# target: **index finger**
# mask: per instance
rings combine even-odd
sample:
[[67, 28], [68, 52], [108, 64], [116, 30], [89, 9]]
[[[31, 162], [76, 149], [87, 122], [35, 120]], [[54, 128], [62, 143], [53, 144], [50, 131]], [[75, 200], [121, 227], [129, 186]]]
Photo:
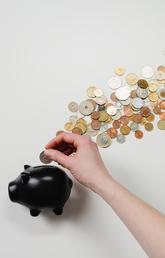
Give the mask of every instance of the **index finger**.
[[77, 148], [79, 144], [79, 141], [81, 136], [73, 133], [68, 133], [64, 132], [62, 133], [61, 133], [57, 136], [48, 142], [49, 143], [45, 145], [46, 150], [47, 149], [51, 149], [57, 147], [59, 145], [60, 145], [61, 142], [65, 142], [70, 144], [74, 144], [72, 145]]

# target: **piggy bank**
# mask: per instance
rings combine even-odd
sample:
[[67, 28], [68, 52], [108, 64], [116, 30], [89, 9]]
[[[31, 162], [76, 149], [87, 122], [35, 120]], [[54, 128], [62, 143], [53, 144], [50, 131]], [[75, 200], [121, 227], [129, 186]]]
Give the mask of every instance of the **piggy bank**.
[[63, 213], [63, 208], [70, 195], [72, 186], [73, 185], [72, 181], [64, 171], [58, 167], [54, 166], [47, 165], [37, 166], [33, 167], [28, 165], [24, 165], [24, 170], [14, 181], [10, 182], [8, 186], [8, 190], [9, 196], [11, 201], [24, 205], [30, 209], [31, 216], [38, 216], [41, 211], [45, 209], [52, 209], [55, 214], [59, 215]]

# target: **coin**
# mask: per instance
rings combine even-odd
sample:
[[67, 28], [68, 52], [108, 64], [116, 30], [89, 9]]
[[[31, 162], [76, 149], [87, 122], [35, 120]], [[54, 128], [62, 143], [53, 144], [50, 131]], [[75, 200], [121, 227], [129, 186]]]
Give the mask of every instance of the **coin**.
[[94, 98], [95, 96], [95, 92], [94, 92], [96, 88], [95, 86], [91, 86], [87, 88], [87, 96], [91, 98]]
[[78, 106], [77, 102], [73, 101], [69, 103], [68, 106], [69, 111], [73, 112], [77, 112], [78, 110]]
[[148, 87], [147, 89], [138, 88], [136, 92], [137, 93], [137, 97], [141, 98], [142, 99], [146, 99], [148, 97], [149, 93]]
[[95, 120], [99, 119], [100, 115], [100, 112], [99, 111], [95, 111], [91, 114], [91, 118]]
[[120, 121], [121, 124], [124, 125], [128, 125], [129, 121], [129, 118], [125, 116], [121, 116]]
[[92, 120], [91, 125], [92, 129], [97, 130], [99, 130], [101, 126], [101, 122], [97, 120]]
[[150, 82], [149, 85], [149, 91], [152, 92], [156, 92], [158, 87], [157, 83], [153, 82]]
[[135, 98], [133, 99], [132, 100], [132, 105], [137, 109], [139, 109], [143, 107], [144, 103], [144, 101], [140, 98]]
[[110, 146], [112, 142], [111, 138], [110, 137], [107, 133], [104, 132], [102, 133], [98, 135], [97, 134], [96, 141], [99, 147], [101, 147], [105, 148]]
[[83, 135], [87, 130], [87, 125], [84, 124], [80, 122], [78, 123], [76, 123], [76, 127], [80, 128], [82, 132]]
[[139, 78], [138, 77], [135, 73], [129, 73], [126, 77], [125, 79], [127, 83], [127, 84], [131, 85], [131, 86], [136, 84]]
[[125, 71], [126, 70], [122, 67], [116, 67], [115, 69], [115, 73], [120, 76], [124, 75]]
[[40, 161], [44, 164], [48, 164], [52, 162], [52, 160], [43, 152], [45, 151], [42, 151], [39, 156]]
[[152, 113], [146, 118], [148, 122], [150, 122], [154, 121], [155, 117], [153, 113]]
[[115, 89], [114, 90], [119, 88], [119, 86], [120, 88], [122, 83], [121, 79], [115, 76], [112, 77], [108, 80], [108, 84], [111, 89]]
[[96, 97], [95, 99], [95, 102], [99, 105], [104, 105], [107, 101], [106, 97], [104, 96], [100, 97]]
[[85, 101], [88, 101], [92, 103], [93, 107], [93, 112], [96, 108], [97, 104], [95, 100], [93, 99], [88, 99]]
[[131, 122], [130, 125], [131, 131], [135, 132], [136, 131], [139, 129], [139, 124], [134, 122]]
[[120, 130], [121, 134], [126, 135], [128, 135], [129, 134], [131, 130], [129, 126], [127, 125], [122, 125], [120, 128]]
[[126, 137], [124, 135], [120, 134], [118, 135], [117, 135], [116, 139], [118, 143], [122, 144], [126, 141]]
[[148, 87], [148, 82], [146, 80], [142, 79], [141, 79], [137, 81], [137, 84], [140, 88], [145, 89]]
[[141, 123], [142, 119], [142, 115], [140, 114], [134, 114], [132, 120], [136, 123]]
[[105, 111], [100, 111], [100, 116], [98, 120], [101, 122], [105, 122], [108, 118], [109, 116], [107, 112]]
[[133, 111], [131, 107], [129, 106], [124, 106], [123, 109], [125, 116], [129, 117], [133, 115]]
[[67, 122], [66, 124], [65, 122], [64, 129], [67, 131], [73, 131], [71, 130], [75, 127], [74, 126], [72, 122]]
[[148, 131], [152, 131], [154, 127], [153, 124], [148, 122], [149, 123], [145, 123], [145, 129]]
[[147, 106], [145, 106], [140, 109], [140, 114], [144, 117], [148, 117], [151, 113], [150, 107], [149, 109]]
[[132, 90], [130, 93], [130, 97], [132, 98], [136, 98], [137, 97], [137, 93], [136, 90]]
[[120, 128], [121, 124], [119, 120], [115, 120], [115, 122], [114, 120], [112, 124], [113, 128], [117, 129]]
[[159, 104], [156, 104], [153, 109], [153, 112], [156, 114], [160, 114], [161, 113], [161, 109]]
[[143, 132], [140, 130], [136, 130], [135, 132], [135, 136], [138, 140], [139, 139], [143, 138]]
[[90, 101], [86, 100], [84, 101], [82, 101], [79, 106], [79, 109], [80, 113], [86, 116], [90, 115], [93, 111], [94, 110], [94, 106], [93, 105]]
[[74, 127], [72, 130], [72, 133], [80, 135], [84, 133], [83, 132], [82, 129], [78, 127]]
[[158, 96], [156, 92], [153, 92], [149, 94], [149, 97], [150, 101], [155, 102], [158, 100]]
[[161, 130], [165, 130], [165, 120], [159, 120], [157, 124], [158, 128]]
[[126, 106], [130, 104], [131, 100], [132, 99], [128, 98], [125, 100], [120, 100], [120, 103], [124, 106]]
[[86, 134], [91, 137], [95, 137], [98, 133], [100, 131], [92, 129], [91, 124], [92, 123], [88, 123]]
[[123, 86], [125, 87], [122, 87], [116, 90], [116, 97], [120, 100], [124, 100], [128, 99], [128, 98], [130, 95], [130, 90], [128, 86]]
[[160, 90], [159, 88], [158, 95], [161, 100], [165, 100], [165, 88], [161, 88]]
[[94, 91], [95, 96], [97, 97], [101, 97], [103, 95], [103, 91], [99, 88], [96, 88]]
[[113, 120], [119, 120], [122, 115], [122, 113], [118, 110], [116, 114], [112, 116], [111, 116]]
[[161, 100], [163, 101], [160, 101], [160, 108], [164, 110], [165, 110], [165, 100]]
[[110, 129], [106, 129], [108, 130], [106, 131], [109, 136], [113, 139], [114, 138], [116, 138], [118, 132], [117, 131], [115, 128], [108, 128]]
[[115, 115], [117, 112], [117, 108], [114, 106], [112, 105], [108, 107], [107, 110], [106, 110], [109, 115]]
[[159, 115], [159, 117], [161, 120], [165, 120], [165, 112], [161, 112]]
[[152, 66], [145, 66], [143, 67], [141, 72], [143, 77], [146, 78], [151, 78], [154, 74], [154, 68], [153, 70]]
[[116, 92], [112, 92], [110, 96], [111, 100], [115, 102], [119, 101], [118, 100], [116, 96]]

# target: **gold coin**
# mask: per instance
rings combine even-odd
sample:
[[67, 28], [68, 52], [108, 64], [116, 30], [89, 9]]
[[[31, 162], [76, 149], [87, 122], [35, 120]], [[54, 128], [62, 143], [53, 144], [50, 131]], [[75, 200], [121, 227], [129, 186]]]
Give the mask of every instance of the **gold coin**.
[[148, 122], [150, 122], [154, 121], [155, 117], [153, 113], [152, 113], [146, 118]]
[[125, 73], [125, 69], [122, 67], [116, 67], [115, 69], [115, 73], [120, 76], [124, 75]]
[[126, 77], [125, 79], [127, 83], [127, 84], [131, 85], [135, 85], [137, 83], [138, 79], [139, 79], [137, 75], [133, 73], [129, 73]]
[[147, 121], [146, 117], [142, 117], [141, 124], [144, 125]]
[[158, 100], [158, 96], [157, 93], [153, 92], [154, 93], [150, 93], [149, 96], [149, 100], [153, 101], [151, 102], [156, 102]]
[[148, 122], [149, 123], [145, 123], [145, 129], [148, 131], [152, 131], [154, 127], [153, 124]]
[[94, 98], [95, 97], [95, 93], [94, 92], [96, 88], [95, 86], [91, 86], [87, 88], [87, 96], [91, 98]]
[[67, 122], [66, 124], [65, 122], [64, 129], [67, 131], [73, 131], [71, 130], [75, 127], [74, 126], [72, 122]]
[[101, 122], [105, 122], [109, 117], [108, 113], [105, 111], [100, 111], [100, 116], [98, 120]]
[[87, 128], [87, 126], [85, 124], [81, 123], [77, 123], [76, 126], [77, 127], [81, 129], [82, 130], [82, 134], [84, 134], [86, 132]]
[[128, 125], [124, 125], [120, 127], [120, 131], [122, 135], [128, 135], [130, 133], [131, 129]]
[[112, 121], [112, 117], [109, 115], [108, 114], [108, 119], [104, 122], [109, 123], [113, 122]]
[[56, 132], [56, 136], [57, 136], [65, 131], [63, 131], [63, 130], [59, 130]]
[[83, 134], [82, 129], [78, 127], [74, 127], [72, 130], [72, 133], [80, 135]]
[[161, 130], [165, 130], [165, 120], [159, 120], [157, 124], [158, 128]]
[[83, 118], [79, 118], [76, 122], [76, 124], [79, 123], [83, 123], [81, 124], [87, 125], [87, 121]]
[[104, 148], [109, 147], [111, 145], [112, 141], [109, 135], [105, 132], [102, 133], [98, 135], [97, 134], [96, 141], [96, 142], [99, 147], [103, 147]]

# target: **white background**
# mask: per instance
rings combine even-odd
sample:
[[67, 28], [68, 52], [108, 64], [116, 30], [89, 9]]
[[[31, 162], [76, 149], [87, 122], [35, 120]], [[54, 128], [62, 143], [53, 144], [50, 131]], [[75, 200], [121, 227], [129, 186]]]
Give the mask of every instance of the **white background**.
[[[54, 137], [57, 130], [62, 129], [69, 115], [67, 104], [72, 100], [80, 102], [86, 98], [86, 88], [92, 84], [107, 90], [107, 80], [113, 73], [115, 67], [122, 64], [128, 72], [134, 72], [138, 73], [143, 65], [151, 65], [156, 66], [164, 63], [165, 40], [164, 31], [165, 18], [164, 14], [165, 2], [161, 0], [141, 0], [137, 1], [129, 0], [122, 1], [102, 0], [46, 0], [4, 0], [0, 0], [0, 76], [1, 148], [0, 189], [0, 237], [1, 241], [0, 256], [4, 258], [14, 257], [21, 258], [46, 257], [101, 258], [143, 258], [147, 257], [137, 242], [110, 207], [97, 195], [75, 183], [69, 200], [65, 207], [63, 216], [57, 217], [48, 211], [35, 218], [31, 217], [27, 208], [9, 201], [7, 190], [8, 182], [14, 179], [23, 169], [24, 164], [36, 165], [41, 164], [38, 157], [44, 146], [50, 139]], [[117, 144], [114, 140], [111, 148], [100, 150], [103, 158], [112, 175], [131, 191], [162, 212], [165, 212], [165, 196], [164, 145], [165, 133], [156, 129], [150, 133], [145, 133], [144, 140], [137, 140], [131, 134], [124, 145]]]

